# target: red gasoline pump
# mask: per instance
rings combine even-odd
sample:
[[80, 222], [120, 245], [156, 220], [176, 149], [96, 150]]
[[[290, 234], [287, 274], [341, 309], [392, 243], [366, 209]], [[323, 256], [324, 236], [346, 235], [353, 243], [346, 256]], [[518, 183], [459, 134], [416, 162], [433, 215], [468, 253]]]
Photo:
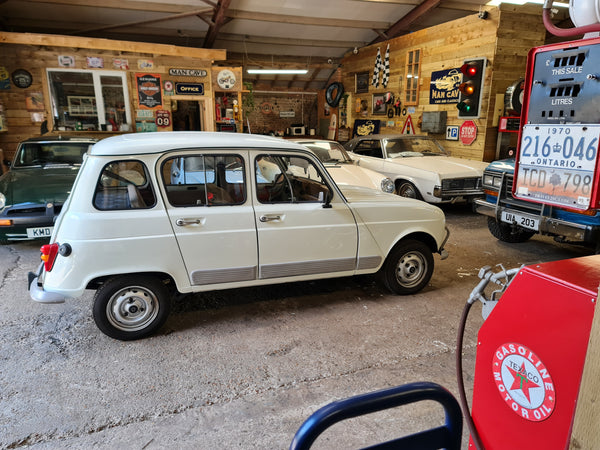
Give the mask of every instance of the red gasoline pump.
[[[478, 298], [482, 289], [475, 288], [472, 300], [482, 300], [484, 313], [489, 315], [479, 331], [472, 408], [472, 419], [482, 443], [478, 446], [487, 450], [524, 448], [535, 449], [568, 448], [597, 297], [600, 280], [600, 255], [534, 265], [520, 268], [502, 295], [501, 301]], [[479, 276], [485, 282], [505, 279], [511, 275], [510, 270], [491, 275], [489, 268], [483, 268]], [[476, 446], [472, 435], [470, 448]]]

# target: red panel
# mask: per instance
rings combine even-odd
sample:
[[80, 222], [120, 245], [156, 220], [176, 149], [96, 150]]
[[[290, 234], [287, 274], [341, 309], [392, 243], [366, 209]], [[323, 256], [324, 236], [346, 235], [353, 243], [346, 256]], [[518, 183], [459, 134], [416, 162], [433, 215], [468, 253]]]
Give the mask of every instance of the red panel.
[[583, 369], [600, 278], [600, 255], [529, 266], [520, 271], [479, 331], [476, 363], [472, 414], [486, 450], [517, 448], [567, 448], [570, 437], [572, 421]]

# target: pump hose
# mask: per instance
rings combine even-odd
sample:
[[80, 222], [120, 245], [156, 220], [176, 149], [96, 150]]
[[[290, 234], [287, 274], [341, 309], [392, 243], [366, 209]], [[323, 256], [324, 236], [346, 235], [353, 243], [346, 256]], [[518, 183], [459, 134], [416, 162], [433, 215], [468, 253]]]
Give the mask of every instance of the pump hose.
[[542, 11], [543, 15], [543, 22], [547, 31], [555, 36], [564, 37], [568, 37], [580, 35], [587, 33], [600, 32], [600, 24], [593, 24], [577, 27], [567, 29], [555, 27], [551, 20], [551, 9], [553, 0], [545, 0]]
[[472, 418], [466, 397], [463, 377], [462, 356], [463, 341], [466, 322], [472, 303], [472, 302], [467, 301], [463, 310], [458, 329], [456, 349], [456, 370], [458, 387], [460, 398], [460, 404], [473, 441], [477, 450], [485, 450]]

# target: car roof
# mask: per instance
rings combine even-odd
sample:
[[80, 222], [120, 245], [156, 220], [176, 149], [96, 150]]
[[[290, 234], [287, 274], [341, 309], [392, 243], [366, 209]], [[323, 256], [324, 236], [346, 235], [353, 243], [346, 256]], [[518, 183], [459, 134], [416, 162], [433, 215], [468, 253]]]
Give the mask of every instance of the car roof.
[[221, 132], [177, 132], [155, 132], [126, 134], [107, 138], [95, 144], [89, 152], [90, 155], [106, 156], [133, 155], [156, 153], [177, 149], [194, 148], [265, 148], [299, 150], [307, 150], [298, 144], [275, 137], [261, 135]]
[[35, 137], [29, 138], [21, 142], [21, 144], [28, 143], [40, 143], [63, 142], [73, 142], [90, 143], [94, 143], [98, 142], [98, 139], [89, 137], [78, 136], [49, 135], [51, 136], [47, 136]]
[[427, 135], [397, 134], [376, 134], [372, 135], [357, 136], [351, 140], [368, 139], [373, 139], [377, 140], [384, 139], [417, 139], [415, 138], [424, 139], [429, 139], [436, 140], [432, 137]]

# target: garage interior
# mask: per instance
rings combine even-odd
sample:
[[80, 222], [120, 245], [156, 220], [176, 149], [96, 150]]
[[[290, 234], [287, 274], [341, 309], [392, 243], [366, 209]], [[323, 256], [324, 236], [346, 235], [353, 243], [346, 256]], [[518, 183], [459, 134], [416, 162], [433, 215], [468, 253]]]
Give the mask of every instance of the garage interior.
[[[132, 132], [161, 131], [215, 131], [350, 140], [359, 124], [376, 125], [382, 134], [430, 134], [440, 140], [453, 156], [488, 162], [510, 156], [516, 145], [520, 104], [515, 93], [525, 75], [528, 50], [534, 47], [568, 40], [548, 34], [543, 24], [541, 2], [485, 2], [481, 0], [334, 0], [330, 1], [200, 0], [145, 1], [129, 0], [0, 0], [0, 159], [4, 173], [19, 141], [44, 134], [84, 135], [100, 138]], [[594, 251], [539, 235], [524, 243], [512, 245], [490, 238], [485, 217], [473, 213], [470, 204], [443, 205], [450, 233], [448, 261], [436, 261], [435, 277], [424, 292], [404, 298], [392, 297], [369, 276], [196, 294], [177, 304], [165, 328], [153, 338], [124, 344], [97, 333], [89, 315], [93, 296], [87, 294], [82, 302], [40, 307], [30, 301], [23, 279], [39, 264], [39, 242], [25, 242], [0, 246], [0, 331], [3, 343], [0, 353], [0, 448], [288, 448], [304, 420], [327, 403], [371, 391], [419, 381], [437, 382], [459, 398], [455, 370], [456, 336], [463, 308], [484, 266], [514, 268], [594, 255]], [[427, 402], [377, 413], [336, 426], [319, 438], [317, 448], [355, 448], [439, 426], [445, 415], [439, 405]], [[130, 95], [98, 122], [67, 118], [52, 102], [51, 73], [118, 71], [115, 87]], [[449, 137], [447, 129], [462, 126], [455, 102], [436, 99], [434, 85], [472, 58], [485, 58], [486, 68], [480, 114], [475, 118], [476, 138], [468, 144]], [[478, 332], [485, 323], [478, 303], [466, 326], [462, 368], [470, 402], [475, 379]], [[578, 415], [571, 448], [583, 448], [577, 440], [600, 444], [600, 435], [593, 421], [600, 413], [593, 405], [585, 418]], [[145, 74], [163, 89], [160, 108], [143, 108], [138, 93]], [[373, 85], [375, 61], [389, 50], [389, 79]], [[573, 27], [567, 6], [555, 1], [554, 23], [563, 28]], [[535, 326], [541, 316], [522, 314], [518, 322], [506, 317], [503, 328]], [[587, 358], [593, 357], [591, 374], [598, 372], [596, 319]], [[256, 74], [253, 69], [306, 70], [300, 74]], [[595, 404], [597, 386], [586, 372], [588, 400]], [[201, 91], [165, 93], [165, 82]], [[30, 76], [27, 87], [17, 86], [12, 75], [20, 71]], [[473, 448], [465, 421], [460, 449]], [[72, 91], [69, 95], [74, 102], [90, 96]], [[63, 88], [78, 80], [57, 78]], [[375, 108], [378, 100], [386, 103], [383, 113]], [[328, 99], [341, 93], [334, 107]], [[68, 105], [74, 111], [84, 103]]]

